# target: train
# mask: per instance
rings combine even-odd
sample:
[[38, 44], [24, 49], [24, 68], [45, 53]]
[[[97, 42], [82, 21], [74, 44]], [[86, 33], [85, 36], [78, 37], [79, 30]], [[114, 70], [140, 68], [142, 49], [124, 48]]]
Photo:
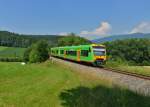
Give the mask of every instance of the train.
[[57, 57], [65, 59], [74, 61], [79, 62], [84, 62], [93, 64], [95, 66], [100, 66], [105, 64], [106, 62], [106, 47], [104, 45], [100, 44], [88, 44], [90, 45], [85, 45], [71, 46], [55, 47], [51, 48], [51, 56]]

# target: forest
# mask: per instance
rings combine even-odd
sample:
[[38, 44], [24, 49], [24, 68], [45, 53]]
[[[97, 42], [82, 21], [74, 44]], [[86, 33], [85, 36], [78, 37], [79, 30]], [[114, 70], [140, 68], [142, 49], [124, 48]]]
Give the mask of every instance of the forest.
[[31, 45], [31, 44], [36, 42], [40, 40], [45, 40], [49, 42], [49, 44], [54, 46], [57, 45], [58, 39], [63, 37], [64, 36], [52, 35], [31, 35], [19, 34], [6, 31], [0, 31], [0, 46], [15, 47], [21, 47], [25, 48]]
[[124, 40], [118, 40], [110, 42], [105, 42], [104, 44], [106, 45], [107, 49], [107, 54], [109, 59], [107, 60], [117, 61], [118, 59], [123, 61], [123, 62], [127, 61], [128, 64], [133, 65], [150, 65], [150, 39], [126, 39]]

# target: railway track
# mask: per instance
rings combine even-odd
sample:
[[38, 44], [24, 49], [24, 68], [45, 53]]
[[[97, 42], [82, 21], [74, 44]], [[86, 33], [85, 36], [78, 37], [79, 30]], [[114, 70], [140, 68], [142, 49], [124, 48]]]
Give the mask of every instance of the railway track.
[[150, 80], [150, 76], [143, 75], [141, 74], [133, 73], [121, 70], [117, 70], [112, 68], [101, 68], [108, 71], [109, 71], [118, 73], [131, 76], [139, 78], [146, 80]]
[[[109, 73], [109, 71], [117, 73], [126, 75], [138, 78], [146, 80], [150, 80], [150, 76], [148, 76], [140, 74], [130, 72], [121, 70], [119, 70], [112, 68], [108, 68], [104, 67], [99, 69], [107, 70]], [[75, 63], [75, 62], [70, 60], [66, 60], [62, 59], [65, 61], [67, 61]], [[89, 66], [88, 65], [81, 63], [79, 63], [77, 64], [81, 64], [85, 66]], [[91, 67], [92, 67], [92, 66], [91, 65]], [[93, 66], [93, 68], [94, 68], [94, 67]]]

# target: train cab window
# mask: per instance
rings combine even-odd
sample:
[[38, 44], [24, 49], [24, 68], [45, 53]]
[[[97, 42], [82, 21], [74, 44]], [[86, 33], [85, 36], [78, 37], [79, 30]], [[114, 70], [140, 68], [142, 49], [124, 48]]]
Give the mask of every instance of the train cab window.
[[95, 56], [104, 56], [106, 54], [106, 50], [105, 47], [99, 46], [94, 46], [93, 48], [93, 52]]
[[94, 55], [97, 56], [104, 56], [105, 55], [105, 51], [94, 51]]
[[81, 50], [81, 56], [89, 57], [88, 56], [89, 51], [87, 50]]

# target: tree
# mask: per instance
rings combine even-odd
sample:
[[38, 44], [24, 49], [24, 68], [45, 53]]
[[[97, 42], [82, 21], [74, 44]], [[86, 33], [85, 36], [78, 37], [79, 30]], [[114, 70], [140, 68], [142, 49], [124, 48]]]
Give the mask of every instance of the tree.
[[103, 43], [106, 45], [107, 51], [107, 55], [111, 56], [111, 59], [115, 59], [120, 58], [129, 62], [131, 62], [137, 65], [148, 65], [148, 62], [150, 66], [150, 40], [150, 39], [128, 39], [126, 40], [120, 40], [109, 42]]
[[34, 43], [38, 41], [43, 40], [49, 41], [47, 42], [51, 45], [57, 45], [58, 39], [63, 37], [64, 36], [54, 35], [31, 35], [19, 34], [6, 31], [0, 31], [0, 46], [16, 47], [26, 47], [24, 48], [31, 46], [33, 42]]
[[59, 39], [58, 42], [58, 46], [65, 46], [78, 45], [82, 45], [85, 44], [83, 45], [88, 44], [92, 43], [88, 40], [82, 37], [80, 37], [74, 34], [75, 33], [72, 33], [68, 34], [68, 35], [64, 37]]
[[39, 51], [38, 53], [37, 49], [32, 49], [32, 50], [29, 55], [29, 59], [30, 63], [32, 63], [41, 62], [40, 57], [41, 57]]
[[23, 59], [26, 63], [27, 62], [29, 61], [29, 56], [32, 49], [33, 48], [29, 47], [25, 50], [24, 54]]
[[30, 63], [42, 62], [46, 61], [49, 57], [48, 48], [48, 43], [47, 42], [42, 40], [43, 41], [38, 41], [38, 42], [34, 44], [25, 51], [24, 56], [24, 60], [27, 61], [32, 62]]

